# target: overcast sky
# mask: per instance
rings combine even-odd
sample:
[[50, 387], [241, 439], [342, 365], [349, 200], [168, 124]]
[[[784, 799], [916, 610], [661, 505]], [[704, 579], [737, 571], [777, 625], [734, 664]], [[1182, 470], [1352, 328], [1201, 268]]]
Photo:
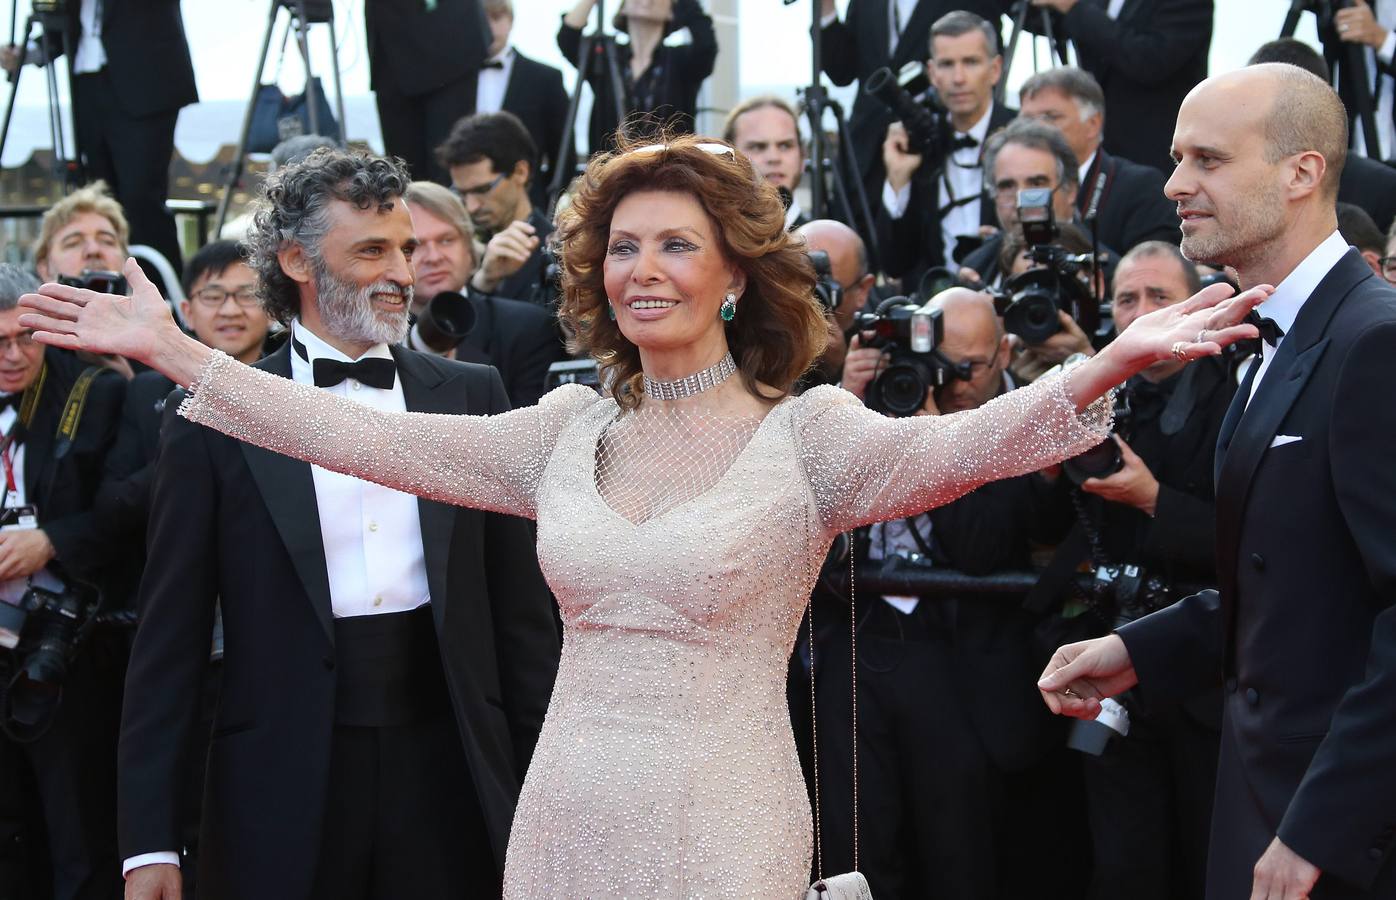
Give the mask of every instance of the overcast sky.
[[[195, 64], [200, 95], [203, 101], [246, 101], [253, 84], [255, 63], [268, 19], [270, 0], [183, 0], [183, 14]], [[739, 0], [740, 83], [753, 89], [786, 88], [791, 92], [809, 79], [809, 0], [787, 6], [780, 0]], [[1238, 68], [1258, 45], [1278, 35], [1289, 0], [1217, 0], [1216, 24], [1211, 53], [1211, 72]], [[513, 40], [523, 53], [561, 67], [570, 83], [573, 71], [557, 49], [554, 39], [559, 15], [573, 0], [515, 0], [517, 19]], [[334, 0], [345, 93], [351, 97], [368, 93], [368, 72], [362, 18], [362, 0]], [[11, 141], [3, 162], [11, 165], [29, 155], [19, 149], [22, 144], [47, 146], [44, 80], [32, 67], [24, 74]], [[289, 94], [300, 90], [305, 76], [292, 47], [283, 66], [280, 82]], [[314, 25], [312, 55], [318, 70], [328, 62], [327, 28]], [[368, 138], [377, 144], [376, 123], [350, 114], [350, 138]], [[1010, 86], [1030, 74], [1032, 61], [1021, 51]], [[1299, 36], [1313, 39], [1312, 17], [1307, 17]], [[29, 0], [19, 0], [20, 29], [28, 12]], [[238, 121], [232, 121], [227, 142], [235, 142]], [[267, 73], [274, 69], [275, 47]]]

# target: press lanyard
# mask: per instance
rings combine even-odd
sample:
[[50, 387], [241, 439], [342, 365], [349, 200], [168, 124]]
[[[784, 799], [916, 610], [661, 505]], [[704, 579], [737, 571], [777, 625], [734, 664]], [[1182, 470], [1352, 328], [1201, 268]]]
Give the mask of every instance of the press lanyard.
[[[12, 448], [15, 444], [13, 427], [10, 433], [6, 435], [3, 442], [0, 446], [0, 459], [3, 463], [5, 478], [3, 493], [0, 493], [0, 509], [7, 508], [10, 495], [17, 493], [17, 483], [14, 477]], [[17, 422], [15, 427], [19, 427]]]

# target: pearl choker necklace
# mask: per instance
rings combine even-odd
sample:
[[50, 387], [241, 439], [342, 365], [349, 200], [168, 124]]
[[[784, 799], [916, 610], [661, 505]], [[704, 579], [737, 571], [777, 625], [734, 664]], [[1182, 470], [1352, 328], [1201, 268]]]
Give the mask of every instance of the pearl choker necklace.
[[732, 356], [729, 351], [714, 365], [706, 369], [682, 378], [670, 381], [659, 381], [651, 379], [647, 374], [643, 376], [644, 393], [653, 400], [668, 401], [683, 399], [694, 396], [721, 384], [737, 370]]

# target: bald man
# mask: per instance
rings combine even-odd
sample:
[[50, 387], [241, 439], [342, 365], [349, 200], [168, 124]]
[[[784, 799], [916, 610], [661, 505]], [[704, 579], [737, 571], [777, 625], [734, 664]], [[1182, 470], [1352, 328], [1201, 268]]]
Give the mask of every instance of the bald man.
[[1084, 718], [1097, 714], [1100, 699], [1135, 685], [1163, 697], [1181, 697], [1221, 681], [1224, 687], [1224, 720], [1207, 877], [1207, 900], [1396, 898], [1396, 868], [1389, 859], [1396, 839], [1396, 540], [1395, 406], [1389, 396], [1396, 379], [1396, 294], [1336, 232], [1335, 200], [1347, 145], [1345, 109], [1322, 79], [1293, 66], [1265, 63], [1209, 79], [1190, 92], [1180, 111], [1172, 148], [1177, 166], [1166, 187], [1182, 218], [1182, 252], [1195, 262], [1234, 266], [1242, 286], [1275, 285], [1259, 314], [1273, 323], [1220, 428], [1215, 468], [1218, 591], [1205, 591], [1098, 640], [1060, 648], [1038, 685], [1052, 710]]
[[822, 251], [828, 254], [831, 278], [841, 287], [840, 303], [830, 316], [830, 338], [825, 352], [816, 365], [824, 380], [830, 383], [838, 382], [847, 350], [846, 335], [852, 326], [855, 315], [865, 307], [876, 277], [870, 272], [865, 244], [854, 229], [838, 221], [823, 219], [806, 222], [795, 231], [804, 239], [808, 251]]

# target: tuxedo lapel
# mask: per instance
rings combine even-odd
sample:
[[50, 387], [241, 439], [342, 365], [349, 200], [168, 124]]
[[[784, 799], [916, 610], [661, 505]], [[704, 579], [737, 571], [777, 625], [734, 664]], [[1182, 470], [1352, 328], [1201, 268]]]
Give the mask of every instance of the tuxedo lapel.
[[[928, 52], [927, 41], [932, 20], [938, 9], [938, 5], [930, 0], [921, 0], [914, 8], [908, 21], [903, 23], [902, 31], [891, 59], [891, 67], [895, 73], [900, 67], [908, 62], [924, 60]], [[884, 6], [882, 18], [884, 32], [890, 38], [891, 4], [897, 0], [888, 0]], [[890, 41], [884, 42], [884, 46], [889, 45]]]
[[[333, 642], [333, 615], [327, 568], [311, 466], [307, 463], [244, 442], [239, 445], [252, 476], [317, 616], [329, 639]], [[260, 368], [285, 378], [291, 378], [290, 348], [288, 343], [256, 365]]]
[[[448, 374], [431, 358], [392, 346], [391, 351], [398, 364], [398, 371], [407, 410], [413, 412], [452, 414], [464, 413], [468, 406], [465, 386], [461, 381]], [[433, 614], [440, 635], [448, 605], [446, 577], [457, 509], [451, 505], [419, 497], [418, 504], [424, 557]]]

